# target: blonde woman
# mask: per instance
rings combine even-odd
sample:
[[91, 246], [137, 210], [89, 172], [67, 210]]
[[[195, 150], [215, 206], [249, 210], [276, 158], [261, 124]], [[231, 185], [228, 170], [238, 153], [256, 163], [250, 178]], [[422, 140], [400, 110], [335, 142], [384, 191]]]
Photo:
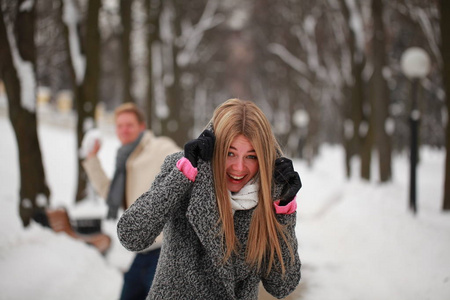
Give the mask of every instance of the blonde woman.
[[295, 230], [296, 218], [296, 195], [301, 186], [301, 181], [290, 160], [280, 156], [281, 152], [267, 119], [260, 109], [252, 102], [231, 99], [219, 106], [215, 111], [209, 126], [198, 138], [185, 144], [184, 151], [167, 157], [159, 174], [149, 190], [141, 196], [122, 216], [118, 224], [118, 235], [122, 244], [131, 251], [140, 251], [150, 246], [163, 229], [164, 241], [155, 277], [147, 299], [257, 299], [260, 281], [269, 293], [278, 298], [284, 298], [295, 289], [301, 277]]

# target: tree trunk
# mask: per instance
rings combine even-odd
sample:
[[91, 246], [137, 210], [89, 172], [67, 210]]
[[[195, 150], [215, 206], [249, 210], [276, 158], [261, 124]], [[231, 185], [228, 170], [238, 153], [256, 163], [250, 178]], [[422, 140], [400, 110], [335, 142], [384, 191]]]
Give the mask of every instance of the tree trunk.
[[319, 105], [319, 99], [313, 98], [310, 105], [310, 120], [308, 129], [308, 133], [305, 152], [306, 160], [309, 166], [312, 166], [314, 158], [319, 154], [320, 140], [320, 114], [321, 116]]
[[132, 89], [132, 75], [130, 55], [131, 51], [130, 35], [131, 31], [132, 9], [133, 0], [120, 0], [120, 11], [122, 26], [121, 42], [122, 56], [122, 62], [123, 84], [123, 102], [134, 102], [131, 91]]
[[[77, 123], [77, 153], [80, 148], [85, 132], [95, 126], [95, 109], [98, 102], [99, 92], [100, 56], [100, 39], [98, 18], [101, 5], [101, 0], [90, 0], [88, 6], [88, 13], [84, 39], [82, 39], [78, 29], [77, 36], [80, 41], [84, 41], [84, 43], [80, 43], [83, 48], [83, 53], [86, 63], [86, 67], [83, 74], [78, 74], [78, 81], [73, 59], [69, 60], [74, 90], [74, 101], [76, 105], [77, 114], [78, 118]], [[87, 194], [86, 188], [87, 186], [87, 176], [81, 164], [82, 159], [77, 156], [78, 169], [77, 188], [75, 197], [75, 201], [79, 201], [85, 198]], [[65, 23], [65, 32], [67, 48], [70, 52], [71, 58], [75, 55], [83, 55], [80, 53], [72, 53], [73, 47], [70, 46], [69, 33], [69, 29]], [[63, 9], [65, 1], [61, 0], [61, 8]], [[77, 24], [79, 30], [80, 24]]]
[[147, 25], [148, 35], [147, 40], [148, 62], [147, 71], [148, 69], [148, 80], [147, 95], [146, 106], [147, 126], [151, 128], [154, 114], [155, 115], [156, 104], [154, 98], [154, 90], [155, 86], [153, 80], [153, 67], [152, 46], [155, 41], [159, 39], [159, 32], [160, 28], [159, 23], [162, 7], [162, 0], [146, 0], [147, 20]]
[[344, 135], [346, 155], [346, 161], [347, 177], [351, 177], [351, 168], [350, 161], [353, 155], [363, 156], [362, 152], [362, 142], [361, 137], [359, 134], [359, 130], [364, 117], [363, 112], [364, 86], [364, 82], [362, 76], [365, 64], [363, 49], [358, 49], [358, 45], [356, 43], [356, 34], [352, 26], [350, 25], [351, 21], [350, 11], [345, 0], [340, 0], [342, 12], [348, 27], [348, 43], [351, 59], [351, 70], [353, 83], [350, 87], [350, 109], [346, 112], [347, 118], [352, 121], [352, 131], [353, 135], [350, 137]]
[[[352, 142], [353, 151], [357, 153], [361, 160], [362, 154], [362, 147], [363, 141], [360, 132], [361, 124], [364, 122], [368, 122], [363, 113], [364, 97], [364, 81], [362, 77], [363, 69], [364, 71], [365, 61], [364, 57], [361, 57], [361, 60], [358, 61], [352, 60], [352, 72], [354, 81], [354, 85], [352, 87], [352, 94], [351, 99], [352, 103], [351, 118], [353, 122], [353, 128], [354, 134]], [[369, 165], [370, 163], [370, 156], [369, 158]]]
[[[81, 92], [76, 102], [77, 112], [78, 117], [77, 124], [77, 149], [81, 148], [82, 140], [86, 131], [95, 126], [95, 110], [99, 99], [100, 50], [99, 15], [101, 4], [101, 0], [90, 0], [88, 6], [88, 11], [87, 22], [85, 30], [86, 33], [84, 46], [86, 61], [86, 67], [84, 80], [80, 88]], [[78, 185], [76, 195], [76, 201], [79, 201], [86, 197], [87, 193], [86, 189], [87, 181], [87, 176], [81, 164], [82, 159], [78, 157]]]
[[180, 82], [182, 70], [177, 61], [179, 51], [179, 47], [176, 42], [176, 40], [181, 34], [181, 4], [175, 1], [171, 1], [172, 8], [174, 12], [173, 27], [174, 30], [173, 35], [174, 39], [172, 45], [172, 60], [173, 68], [172, 72], [173, 80], [166, 88], [166, 103], [168, 110], [168, 117], [161, 120], [161, 134], [164, 136], [169, 136], [179, 145], [184, 145], [189, 138], [188, 132], [193, 122], [189, 122], [191, 111], [186, 105], [183, 95], [183, 90]]
[[374, 134], [375, 122], [374, 109], [375, 98], [374, 91], [373, 93], [374, 86], [372, 82], [374, 78], [371, 78], [368, 84], [370, 90], [368, 94], [368, 101], [370, 105], [370, 112], [363, 111], [363, 116], [364, 118], [360, 126], [359, 131], [361, 142], [361, 166], [360, 175], [362, 179], [369, 181], [371, 178], [371, 174], [372, 152], [375, 142], [375, 132]]
[[[374, 96], [371, 92], [369, 100], [372, 103], [371, 108], [372, 106], [371, 112], [369, 116], [365, 116], [366, 120], [361, 123], [361, 127], [359, 128], [360, 134], [364, 134], [364, 136], [360, 136], [362, 142], [360, 156], [361, 154], [361, 164], [360, 175], [362, 179], [369, 181], [371, 178], [371, 171], [372, 151], [374, 143], [375, 136], [374, 131], [374, 119], [373, 108]], [[373, 86], [370, 87], [373, 89]]]
[[[443, 61], [443, 81], [444, 87], [446, 94], [446, 103], [448, 115], [450, 114], [450, 24], [448, 20], [450, 17], [450, 2], [447, 0], [440, 0], [440, 8], [441, 14], [440, 21], [441, 37], [442, 41], [441, 50]], [[446, 151], [445, 174], [444, 193], [443, 206], [443, 210], [446, 211], [450, 210], [450, 121], [447, 119], [446, 140]]]
[[386, 182], [390, 180], [392, 176], [391, 167], [391, 142], [390, 137], [386, 131], [385, 126], [387, 120], [389, 116], [389, 93], [386, 81], [383, 75], [383, 68], [387, 67], [386, 60], [386, 53], [385, 44], [386, 46], [385, 34], [382, 16], [383, 12], [383, 5], [382, 0], [372, 0], [373, 30], [373, 40], [372, 42], [374, 71], [372, 80], [373, 86], [373, 100], [374, 100], [372, 113], [374, 117], [374, 124], [375, 144], [378, 151], [380, 182]]
[[[32, 73], [26, 76], [32, 76], [36, 83], [35, 66], [35, 46], [34, 39], [35, 5], [29, 10], [18, 9], [25, 0], [20, 0], [17, 5], [17, 14], [15, 22], [15, 35], [11, 29], [10, 35], [15, 41], [16, 46], [10, 43], [3, 11], [0, 8], [0, 45], [0, 73], [5, 85], [8, 98], [10, 119], [16, 136], [19, 154], [20, 175], [19, 214], [24, 226], [28, 226], [36, 212], [49, 204], [50, 191], [45, 180], [45, 175], [37, 132], [37, 127], [35, 107], [36, 103], [36, 85], [24, 87], [33, 90], [31, 94], [23, 95], [24, 88], [19, 77], [21, 71], [16, 69], [13, 58], [17, 54], [16, 61], [20, 59], [22, 64], [31, 64]], [[32, 107], [26, 107], [24, 102], [33, 103]]]

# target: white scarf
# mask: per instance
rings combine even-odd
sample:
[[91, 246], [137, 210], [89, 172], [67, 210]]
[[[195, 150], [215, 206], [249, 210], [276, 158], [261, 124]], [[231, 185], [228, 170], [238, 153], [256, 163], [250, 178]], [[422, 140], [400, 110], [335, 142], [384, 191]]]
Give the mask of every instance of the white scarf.
[[232, 192], [228, 191], [232, 207], [233, 216], [236, 210], [248, 210], [254, 207], [258, 204], [258, 197], [259, 185], [257, 180], [250, 180], [239, 192]]

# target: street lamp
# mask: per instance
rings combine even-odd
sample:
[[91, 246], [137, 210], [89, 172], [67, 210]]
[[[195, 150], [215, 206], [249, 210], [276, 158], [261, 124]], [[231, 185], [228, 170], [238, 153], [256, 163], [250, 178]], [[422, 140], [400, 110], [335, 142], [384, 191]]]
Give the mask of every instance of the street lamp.
[[410, 144], [410, 192], [409, 197], [410, 203], [410, 207], [415, 214], [417, 212], [416, 191], [416, 169], [418, 157], [418, 129], [420, 121], [420, 112], [417, 107], [417, 90], [419, 81], [427, 76], [430, 70], [430, 60], [428, 54], [423, 49], [416, 47], [408, 48], [402, 55], [401, 60], [401, 67], [402, 71], [412, 82], [412, 101], [410, 117], [410, 127], [411, 131]]

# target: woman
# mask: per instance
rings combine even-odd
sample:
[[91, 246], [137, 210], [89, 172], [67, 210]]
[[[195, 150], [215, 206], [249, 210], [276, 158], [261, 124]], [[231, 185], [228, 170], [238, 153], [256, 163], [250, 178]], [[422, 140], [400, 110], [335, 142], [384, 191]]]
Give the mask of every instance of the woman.
[[187, 143], [183, 152], [168, 156], [149, 191], [143, 194], [122, 216], [118, 224], [118, 236], [123, 246], [132, 251], [140, 251], [150, 246], [163, 229], [164, 240], [156, 273], [148, 299], [257, 299], [259, 281], [263, 283], [265, 289], [274, 296], [280, 298], [285, 297], [295, 289], [301, 277], [295, 230], [296, 218], [296, 207], [295, 196], [301, 186], [300, 178], [293, 168], [290, 159], [279, 157], [281, 152], [267, 119], [259, 108], [251, 102], [231, 99], [219, 106], [215, 111], [209, 127], [200, 137]]

